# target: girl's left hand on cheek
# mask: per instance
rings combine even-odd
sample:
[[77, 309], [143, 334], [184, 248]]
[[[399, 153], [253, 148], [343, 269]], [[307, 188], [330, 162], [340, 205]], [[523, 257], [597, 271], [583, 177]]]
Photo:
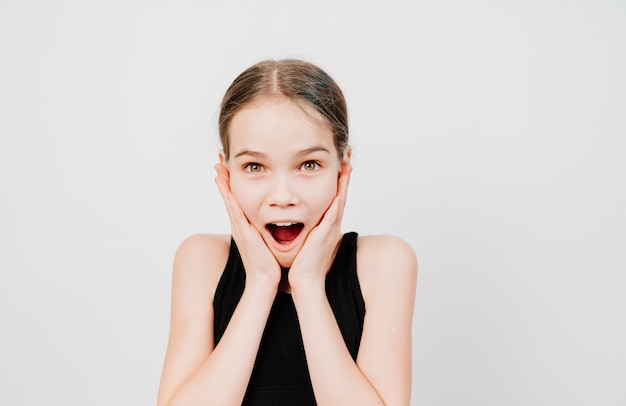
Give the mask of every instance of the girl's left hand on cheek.
[[341, 169], [338, 180], [338, 190], [336, 195], [317, 226], [311, 230], [303, 246], [294, 261], [288, 275], [289, 285], [294, 289], [310, 286], [315, 286], [324, 288], [326, 275], [330, 268], [343, 235], [341, 229], [341, 223], [346, 202], [349, 179], [352, 168], [349, 163], [344, 163]]

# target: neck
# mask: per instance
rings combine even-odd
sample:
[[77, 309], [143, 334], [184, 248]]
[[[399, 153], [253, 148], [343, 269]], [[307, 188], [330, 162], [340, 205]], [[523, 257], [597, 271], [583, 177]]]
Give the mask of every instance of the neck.
[[289, 268], [281, 268], [281, 279], [278, 288], [278, 290], [286, 293], [291, 293], [291, 289], [289, 285], [288, 276]]

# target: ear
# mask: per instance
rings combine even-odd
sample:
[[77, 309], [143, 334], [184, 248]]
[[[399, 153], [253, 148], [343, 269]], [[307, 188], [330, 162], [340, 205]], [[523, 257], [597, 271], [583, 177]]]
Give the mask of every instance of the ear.
[[350, 165], [352, 153], [352, 149], [350, 145], [347, 145], [344, 150], [344, 152], [342, 160], [342, 164], [346, 163]]
[[218, 154], [219, 162], [221, 165], [226, 166], [227, 161], [225, 155], [224, 151], [222, 150], [220, 150]]
[[340, 173], [351, 167], [351, 163], [352, 149], [350, 145], [346, 146], [344, 151], [343, 156], [340, 162]]

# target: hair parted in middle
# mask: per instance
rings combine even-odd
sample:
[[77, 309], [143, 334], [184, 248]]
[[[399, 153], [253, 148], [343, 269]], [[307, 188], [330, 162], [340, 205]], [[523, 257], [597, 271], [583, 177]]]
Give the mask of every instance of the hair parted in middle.
[[235, 79], [226, 92], [222, 100], [219, 117], [219, 134], [225, 157], [229, 159], [229, 126], [236, 113], [252, 103], [265, 97], [272, 97], [283, 96], [296, 103], [305, 103], [312, 107], [326, 119], [332, 128], [335, 146], [341, 160], [348, 143], [348, 115], [346, 102], [342, 91], [333, 79], [323, 70], [314, 64], [297, 59], [264, 60], [248, 68]]

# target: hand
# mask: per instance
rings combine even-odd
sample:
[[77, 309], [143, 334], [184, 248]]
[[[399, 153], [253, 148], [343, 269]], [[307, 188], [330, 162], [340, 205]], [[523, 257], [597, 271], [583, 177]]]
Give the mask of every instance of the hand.
[[288, 275], [289, 285], [294, 289], [309, 286], [315, 286], [324, 288], [326, 275], [330, 268], [334, 259], [343, 235], [341, 229], [341, 223], [346, 202], [349, 179], [352, 168], [349, 163], [343, 163], [338, 180], [338, 191], [319, 223], [309, 234], [303, 246], [294, 261]]
[[217, 173], [215, 181], [224, 200], [230, 221], [232, 234], [239, 250], [246, 273], [246, 285], [259, 283], [263, 285], [277, 289], [281, 278], [281, 269], [276, 259], [267, 246], [256, 228], [251, 224], [238, 203], [230, 188], [228, 168], [221, 164], [215, 166]]

